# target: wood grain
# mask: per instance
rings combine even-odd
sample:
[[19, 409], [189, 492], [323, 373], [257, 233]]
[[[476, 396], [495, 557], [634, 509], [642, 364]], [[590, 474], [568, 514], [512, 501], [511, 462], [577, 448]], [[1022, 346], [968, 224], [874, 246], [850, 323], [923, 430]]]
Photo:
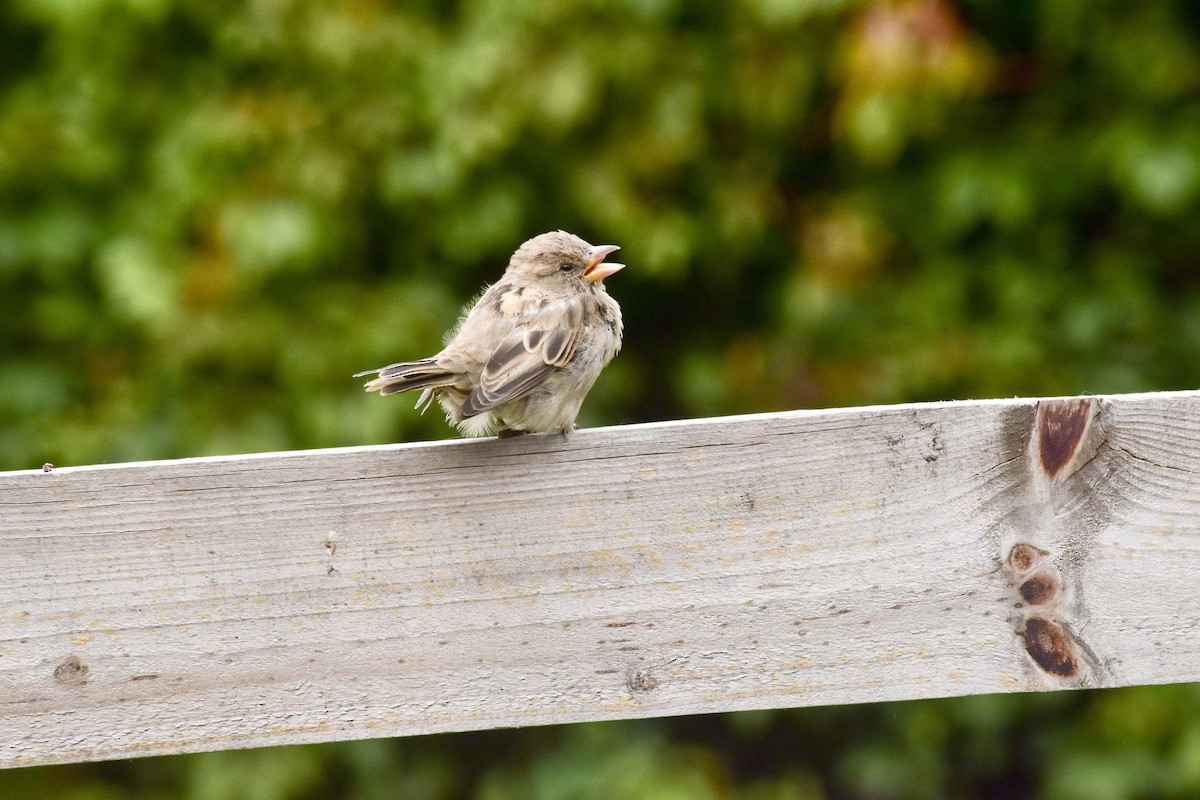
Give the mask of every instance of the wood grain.
[[785, 413], [579, 431], [576, 435], [390, 446], [0, 473], [0, 765], [12, 766], [368, 737], [702, 712], [1200, 679], [1200, 392], [1041, 401], [1018, 399]]

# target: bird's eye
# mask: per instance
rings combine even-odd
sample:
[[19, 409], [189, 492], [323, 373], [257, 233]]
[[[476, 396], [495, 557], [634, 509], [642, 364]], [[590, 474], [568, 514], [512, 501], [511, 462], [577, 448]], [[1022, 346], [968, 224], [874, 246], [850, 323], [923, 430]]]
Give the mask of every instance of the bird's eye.
[[575, 267], [575, 265], [571, 263], [564, 263], [559, 266], [560, 272], [568, 272], [572, 271]]

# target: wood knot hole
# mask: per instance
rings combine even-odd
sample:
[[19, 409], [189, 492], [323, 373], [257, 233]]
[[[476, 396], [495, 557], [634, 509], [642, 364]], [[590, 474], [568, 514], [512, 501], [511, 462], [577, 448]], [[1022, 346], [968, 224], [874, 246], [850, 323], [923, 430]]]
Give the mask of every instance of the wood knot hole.
[[1078, 663], [1073, 652], [1073, 644], [1068, 633], [1060, 623], [1040, 617], [1033, 617], [1027, 621], [1023, 635], [1026, 650], [1040, 668], [1051, 674], [1065, 678], [1074, 676], [1078, 671]]
[[1080, 446], [1092, 415], [1094, 401], [1090, 398], [1078, 398], [1070, 400], [1044, 401], [1039, 404], [1038, 449], [1042, 466], [1048, 476], [1052, 478], [1071, 462]]
[[88, 667], [80, 661], [78, 657], [72, 654], [55, 668], [53, 676], [57, 682], [70, 685], [79, 685], [85, 683], [87, 679]]

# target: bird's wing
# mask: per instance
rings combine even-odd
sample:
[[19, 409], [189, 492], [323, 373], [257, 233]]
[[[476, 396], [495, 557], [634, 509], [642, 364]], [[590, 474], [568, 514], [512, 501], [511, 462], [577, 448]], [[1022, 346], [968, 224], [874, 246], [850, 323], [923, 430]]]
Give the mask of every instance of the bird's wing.
[[462, 417], [470, 417], [525, 395], [539, 385], [554, 371], [571, 363], [585, 326], [587, 313], [583, 298], [577, 298], [550, 304], [545, 308], [529, 314], [513, 331], [503, 338], [491, 354], [482, 372], [478, 385], [463, 404]]

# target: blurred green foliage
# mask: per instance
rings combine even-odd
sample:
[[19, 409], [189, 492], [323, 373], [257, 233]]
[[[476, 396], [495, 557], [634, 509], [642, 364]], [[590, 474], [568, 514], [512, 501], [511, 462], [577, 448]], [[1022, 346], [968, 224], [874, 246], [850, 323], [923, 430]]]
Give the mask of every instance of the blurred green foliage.
[[[608, 283], [626, 311], [627, 345], [584, 406], [584, 424], [908, 400], [1189, 388], [1200, 382], [1200, 5], [1185, 1], [1143, 3], [1009, 0], [473, 0], [387, 4], [378, 0], [8, 0], [0, 19], [0, 469], [449, 437], [441, 419], [363, 395], [351, 372], [433, 352], [464, 301], [499, 272], [522, 239], [553, 227], [621, 245], [629, 268]], [[1058, 696], [985, 698], [451, 736], [12, 771], [0, 775], [0, 795], [74, 798], [559, 797], [1187, 797], [1200, 794], [1200, 698], [1191, 686]]]

